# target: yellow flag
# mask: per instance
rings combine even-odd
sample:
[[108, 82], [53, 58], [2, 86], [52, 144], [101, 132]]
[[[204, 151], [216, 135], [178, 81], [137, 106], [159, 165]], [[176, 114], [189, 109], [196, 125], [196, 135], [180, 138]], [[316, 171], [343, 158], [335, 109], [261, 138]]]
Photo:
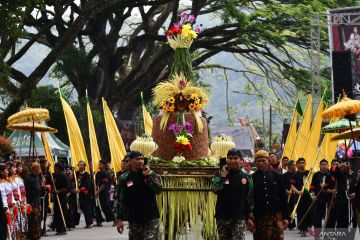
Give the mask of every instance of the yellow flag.
[[115, 172], [117, 172], [121, 171], [121, 162], [126, 154], [126, 149], [123, 142], [121, 135], [111, 111], [108, 106], [106, 101], [102, 98], [105, 122], [108, 139], [111, 156], [111, 163], [113, 167]]
[[297, 100], [295, 104], [295, 105], [291, 122], [287, 137], [285, 143], [283, 152], [282, 157], [286, 157], [284, 156], [290, 157], [296, 139], [297, 127], [297, 118], [298, 114], [296, 108]]
[[51, 152], [48, 142], [46, 137], [45, 132], [41, 132], [41, 138], [43, 143], [44, 149], [45, 157], [47, 160], [50, 166], [49, 171], [50, 173], [54, 173], [54, 160], [52, 155]]
[[319, 143], [321, 131], [322, 121], [323, 120], [321, 115], [324, 109], [324, 104], [322, 100], [321, 100], [315, 117], [313, 122], [309, 136], [306, 145], [302, 154], [302, 155], [306, 160], [306, 169], [310, 169], [316, 159]]
[[302, 157], [303, 152], [310, 133], [311, 120], [312, 112], [312, 97], [313, 96], [309, 95], [307, 105], [304, 113], [302, 122], [297, 133], [295, 143], [293, 146], [292, 152], [289, 158], [296, 161], [299, 157]]
[[98, 166], [101, 159], [95, 130], [94, 126], [93, 119], [91, 111], [89, 102], [87, 100], [87, 110], [88, 124], [89, 132], [90, 146], [91, 154], [92, 168], [94, 173], [98, 172], [99, 171], [99, 167]]
[[86, 170], [89, 171], [89, 166], [87, 157], [84, 144], [83, 139], [78, 123], [72, 110], [68, 103], [60, 96], [61, 101], [65, 117], [67, 128], [70, 145], [71, 155], [71, 161], [73, 168], [77, 168], [77, 165], [80, 160], [82, 160], [86, 162]]
[[150, 113], [147, 110], [144, 101], [143, 97], [143, 93], [141, 91], [141, 97], [142, 109], [143, 117], [144, 127], [145, 133], [151, 136], [152, 133], [153, 123]]
[[324, 159], [328, 160], [330, 163], [335, 156], [335, 155], [337, 148], [337, 141], [332, 141], [331, 138], [339, 134], [337, 133], [326, 133], [324, 138], [322, 142], [316, 157], [316, 163], [319, 163], [317, 164], [315, 164], [314, 169], [315, 171], [319, 171], [319, 164], [321, 160]]

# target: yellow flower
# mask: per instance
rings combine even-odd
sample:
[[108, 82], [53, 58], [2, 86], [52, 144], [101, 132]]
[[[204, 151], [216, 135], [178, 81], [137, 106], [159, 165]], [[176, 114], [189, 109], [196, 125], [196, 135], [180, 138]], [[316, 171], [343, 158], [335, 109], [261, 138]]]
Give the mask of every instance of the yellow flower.
[[198, 98], [196, 94], [191, 94], [191, 99], [195, 99]]
[[162, 108], [166, 107], [166, 103], [164, 101], [162, 102], [161, 103], [161, 107], [164, 107]]
[[168, 108], [170, 112], [173, 112], [175, 110], [175, 106], [174, 105]]
[[189, 110], [192, 111], [194, 110], [194, 104], [192, 103], [190, 104], [189, 105]]
[[168, 111], [169, 113], [169, 108], [167, 107], [163, 107], [163, 112], [167, 113]]
[[197, 109], [198, 109], [200, 105], [199, 102], [195, 102], [194, 104], [194, 108]]
[[197, 33], [196, 32], [192, 30], [192, 28], [190, 24], [187, 24], [183, 26], [182, 31], [182, 37], [183, 37], [191, 39], [195, 39], [197, 37]]
[[169, 100], [170, 103], [175, 103], [175, 98], [173, 97], [172, 96]]
[[179, 136], [177, 137], [176, 138], [176, 142], [177, 142], [183, 145], [187, 145], [190, 144], [189, 139], [183, 136]]

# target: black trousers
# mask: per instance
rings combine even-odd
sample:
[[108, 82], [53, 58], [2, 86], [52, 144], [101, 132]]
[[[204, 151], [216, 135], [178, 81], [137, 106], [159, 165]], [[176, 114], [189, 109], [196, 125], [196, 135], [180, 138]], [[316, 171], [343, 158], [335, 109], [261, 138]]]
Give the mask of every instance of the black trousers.
[[[290, 215], [293, 211], [296, 201], [297, 198], [293, 195], [292, 195], [289, 200], [289, 204], [288, 205], [289, 209], [289, 213]], [[290, 221], [288, 226], [289, 230], [291, 230], [295, 228], [296, 226], [295, 219], [294, 219], [291, 222]]]
[[[64, 225], [61, 213], [57, 199], [55, 196], [54, 203], [54, 223], [56, 231], [57, 232], [59, 233], [67, 231]], [[65, 222], [67, 218], [68, 220], [68, 211], [67, 207], [66, 194], [59, 194], [59, 199], [62, 210], [64, 216]]]
[[114, 214], [110, 206], [110, 201], [109, 192], [106, 190], [104, 190], [100, 192], [99, 196], [99, 200], [102, 211], [103, 211], [107, 222], [114, 221], [115, 217], [114, 218]]
[[76, 194], [72, 194], [68, 197], [67, 202], [69, 208], [67, 222], [67, 227], [70, 228], [75, 228], [76, 225], [78, 225], [77, 220], [79, 213], [78, 215], [77, 203]]
[[316, 201], [313, 207], [313, 224], [315, 228], [322, 228], [322, 219], [325, 218], [326, 210], [326, 202], [324, 202]]
[[327, 228], [348, 228], [349, 221], [348, 204], [348, 203], [343, 202], [345, 203], [335, 203], [335, 205], [331, 210], [328, 221]]
[[[83, 212], [86, 224], [86, 226], [91, 226], [89, 225], [93, 224], [93, 218], [92, 203], [92, 199], [91, 199], [89, 194], [86, 195], [82, 193], [80, 193], [79, 196], [79, 202], [81, 211]], [[76, 225], [78, 225], [80, 220], [80, 214], [77, 214]]]
[[[302, 196], [297, 209], [298, 228], [301, 231], [307, 231], [307, 230], [312, 224], [312, 212], [311, 210], [309, 211], [304, 219], [303, 218], [305, 214], [312, 202], [311, 196], [308, 193], [304, 192], [303, 196]], [[299, 224], [302, 219], [304, 220], [302, 222], [299, 226]]]
[[0, 212], [0, 240], [6, 240], [7, 234], [7, 218], [4, 211], [4, 209], [1, 205]]

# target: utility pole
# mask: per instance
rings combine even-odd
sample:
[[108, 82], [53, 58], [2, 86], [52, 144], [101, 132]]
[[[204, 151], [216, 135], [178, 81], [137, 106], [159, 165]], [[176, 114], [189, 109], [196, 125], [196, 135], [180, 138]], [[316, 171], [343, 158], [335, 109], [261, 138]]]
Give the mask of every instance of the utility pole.
[[272, 131], [272, 107], [270, 104], [270, 110], [269, 115], [270, 113], [269, 120], [269, 149], [271, 152], [271, 147]]

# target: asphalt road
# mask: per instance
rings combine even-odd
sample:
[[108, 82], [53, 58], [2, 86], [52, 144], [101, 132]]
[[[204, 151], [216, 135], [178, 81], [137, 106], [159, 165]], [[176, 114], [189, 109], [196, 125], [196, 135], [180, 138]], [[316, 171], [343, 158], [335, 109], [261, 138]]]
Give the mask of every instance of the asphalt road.
[[[125, 223], [125, 231], [122, 235], [117, 232], [116, 227], [112, 227], [112, 223], [104, 223], [102, 227], [94, 227], [91, 229], [84, 229], [85, 224], [84, 223], [84, 219], [82, 219], [80, 225], [73, 231], [68, 231], [67, 235], [61, 236], [56, 236], [54, 232], [48, 232], [48, 236], [41, 238], [47, 240], [106, 240], [123, 240], [128, 239], [127, 223]], [[285, 231], [285, 239], [294, 240], [311, 240], [315, 238], [311, 237], [301, 237], [295, 229], [294, 231]], [[187, 238], [184, 233], [180, 239], [186, 239], [191, 240], [200, 239], [195, 237], [195, 231], [191, 231]], [[253, 239], [251, 232], [246, 232], [246, 239]], [[357, 231], [357, 235], [355, 239], [360, 239], [359, 233]]]

